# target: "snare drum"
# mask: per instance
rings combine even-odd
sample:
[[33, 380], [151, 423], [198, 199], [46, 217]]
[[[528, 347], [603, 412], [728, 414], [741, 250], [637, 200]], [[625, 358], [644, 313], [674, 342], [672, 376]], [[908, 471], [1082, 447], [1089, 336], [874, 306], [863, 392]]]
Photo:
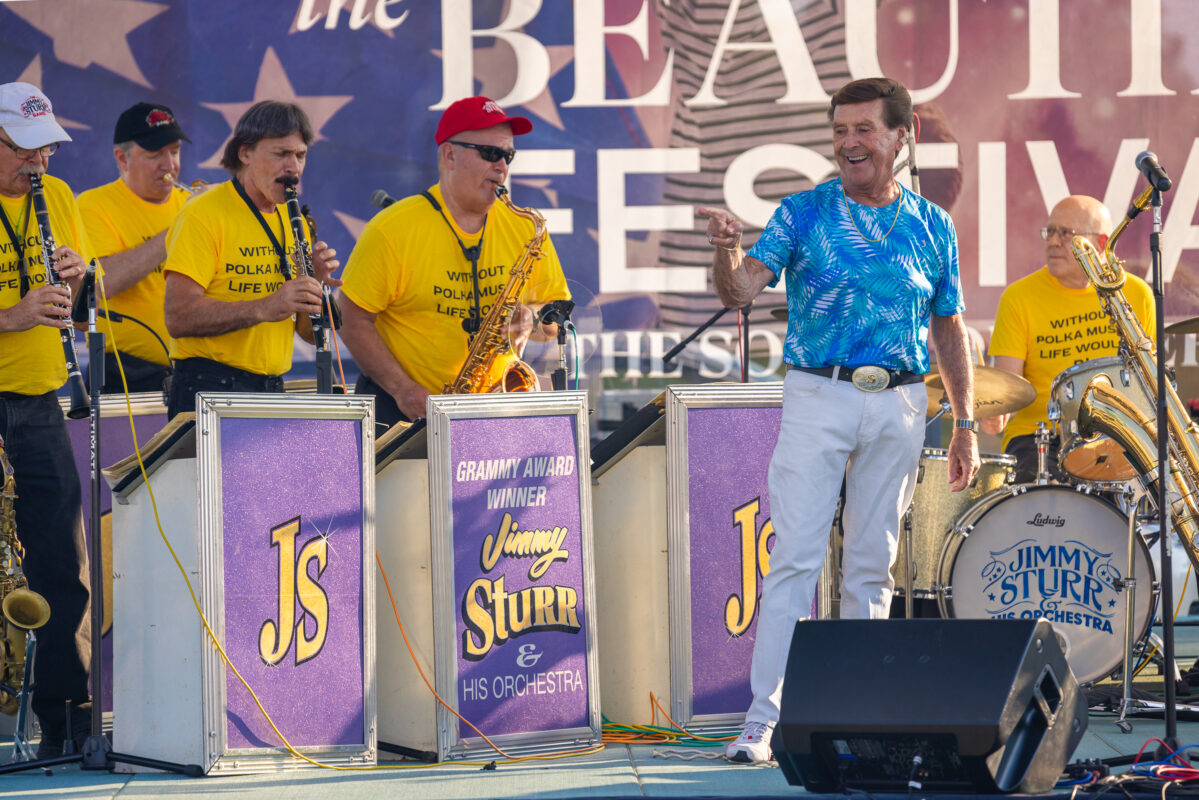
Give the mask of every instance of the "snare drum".
[[1156, 415], [1139, 385], [1135, 383], [1119, 357], [1109, 357], [1084, 362], [1068, 368], [1055, 377], [1051, 387], [1051, 399], [1048, 405], [1049, 420], [1054, 424], [1060, 443], [1058, 462], [1063, 470], [1082, 480], [1103, 483], [1126, 481], [1136, 477], [1137, 471], [1124, 454], [1122, 446], [1105, 435], [1097, 434], [1085, 436], [1079, 431], [1078, 414], [1084, 392], [1090, 381], [1100, 375], [1106, 376], [1114, 389], [1130, 400], [1149, 417]]
[[904, 524], [911, 530], [912, 556], [907, 555], [905, 536], [901, 534], [898, 555], [892, 569], [896, 593], [902, 595], [905, 584], [904, 566], [911, 568], [913, 597], [934, 598], [938, 563], [946, 537], [958, 518], [981, 498], [1008, 483], [1014, 474], [1015, 460], [1014, 456], [999, 454], [981, 454], [979, 471], [971, 483], [962, 492], [952, 492], [948, 483], [948, 458], [946, 449], [924, 448], [921, 454], [912, 504], [904, 518]]
[[[1091, 683], [1114, 672], [1122, 662], [1127, 642], [1124, 592], [1114, 587], [1127, 572], [1128, 520], [1109, 500], [1060, 485], [1016, 485], [986, 497], [968, 511], [946, 541], [939, 566], [941, 611], [944, 616], [960, 618], [1047, 618], [1062, 641], [1068, 662], [1081, 683]], [[1135, 539], [1134, 575], [1136, 580], [1134, 623], [1138, 641], [1148, 632], [1156, 595], [1155, 572], [1146, 546], [1139, 535]]]

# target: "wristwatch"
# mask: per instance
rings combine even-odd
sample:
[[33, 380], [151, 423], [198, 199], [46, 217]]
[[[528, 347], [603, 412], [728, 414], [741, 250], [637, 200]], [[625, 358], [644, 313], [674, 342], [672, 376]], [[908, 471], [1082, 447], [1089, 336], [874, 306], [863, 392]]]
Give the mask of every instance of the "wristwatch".
[[976, 433], [978, 432], [978, 425], [977, 420], [971, 419], [954, 419], [954, 428], [968, 429]]

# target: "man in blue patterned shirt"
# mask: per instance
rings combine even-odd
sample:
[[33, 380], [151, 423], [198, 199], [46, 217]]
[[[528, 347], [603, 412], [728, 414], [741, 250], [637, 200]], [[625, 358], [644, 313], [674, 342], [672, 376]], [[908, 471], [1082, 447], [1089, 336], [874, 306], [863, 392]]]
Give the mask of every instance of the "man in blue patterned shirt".
[[732, 761], [760, 762], [771, 758], [769, 739], [777, 719], [791, 634], [797, 620], [808, 618], [842, 482], [845, 486], [841, 617], [882, 618], [888, 616], [893, 585], [890, 568], [896, 556], [900, 519], [912, 497], [923, 437], [927, 397], [921, 378], [929, 369], [928, 340], [931, 333], [956, 423], [948, 452], [948, 478], [954, 492], [963, 490], [980, 465], [973, 412], [973, 380], [959, 276], [956, 234], [949, 214], [893, 180], [894, 163], [913, 121], [908, 90], [892, 79], [874, 78], [849, 82], [833, 96], [829, 112], [838, 177], [807, 191], [786, 197], [749, 253], [740, 248], [741, 222], [726, 210], [701, 208], [714, 254], [713, 281], [726, 307], [741, 307], [785, 275], [789, 320], [783, 359], [787, 362], [781, 429], [769, 472], [771, 514], [776, 534], [769, 575], [765, 577], [751, 672], [752, 703], [740, 736], [726, 751]]

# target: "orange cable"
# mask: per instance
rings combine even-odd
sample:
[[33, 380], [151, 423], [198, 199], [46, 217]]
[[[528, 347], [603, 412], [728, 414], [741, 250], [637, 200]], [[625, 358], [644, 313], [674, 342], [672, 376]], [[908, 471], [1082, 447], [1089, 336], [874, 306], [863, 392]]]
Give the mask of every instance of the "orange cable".
[[737, 738], [733, 736], [719, 737], [707, 737], [692, 733], [684, 728], [673, 720], [670, 716], [660, 705], [653, 693], [651, 692], [650, 697], [653, 704], [673, 726], [690, 737], [700, 741], [719, 742], [731, 741]]

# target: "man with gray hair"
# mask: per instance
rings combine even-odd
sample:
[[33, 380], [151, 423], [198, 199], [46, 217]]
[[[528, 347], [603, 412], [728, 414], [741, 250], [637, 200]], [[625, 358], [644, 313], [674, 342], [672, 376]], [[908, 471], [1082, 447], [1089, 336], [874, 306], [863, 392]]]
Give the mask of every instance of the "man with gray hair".
[[334, 251], [321, 241], [312, 246], [313, 278], [302, 274], [290, 278], [296, 245], [285, 207], [285, 185], [298, 185], [314, 135], [306, 114], [296, 104], [265, 100], [252, 106], [238, 122], [222, 156], [222, 165], [233, 177], [197, 197], [181, 211], [167, 235], [165, 322], [170, 335], [174, 371], [168, 396], [168, 417], [193, 409], [196, 391], [283, 392], [282, 375], [291, 368], [294, 332], [313, 343], [310, 315], [321, 313], [322, 284], [341, 285], [332, 275], [339, 265]]
[[[12, 506], [17, 535], [24, 547], [23, 570], [30, 589], [46, 598], [51, 610], [48, 622], [39, 630], [32, 708], [43, 731], [37, 758], [59, 757], [68, 738], [82, 746], [90, 727], [88, 672], [91, 656], [90, 587], [82, 521], [81, 490], [63, 415], [56, 393], [68, 379], [60, 331], [70, 328], [71, 287], [78, 288], [89, 252], [83, 226], [70, 186], [46, 173], [51, 155], [70, 137], [56, 121], [50, 101], [36, 86], [20, 82], [0, 85], [0, 387], [0, 442], [13, 470], [16, 496]], [[33, 209], [30, 177], [39, 174], [56, 248], [50, 254], [63, 285], [48, 285], [48, 268], [43, 262], [43, 241]]]
[[[170, 367], [163, 309], [165, 282], [162, 267], [166, 257], [166, 232], [190, 195], [176, 185], [180, 170], [181, 141], [189, 141], [169, 107], [159, 104], [140, 102], [122, 112], [115, 125], [113, 154], [120, 174], [116, 180], [81, 193], [78, 202], [89, 242], [104, 265], [103, 287], [108, 300], [107, 310], [119, 319], [100, 323], [106, 335], [104, 392], [117, 393], [124, 391], [119, 371], [123, 369], [129, 392], [162, 392]], [[120, 369], [111, 354], [118, 347], [121, 355]]]

